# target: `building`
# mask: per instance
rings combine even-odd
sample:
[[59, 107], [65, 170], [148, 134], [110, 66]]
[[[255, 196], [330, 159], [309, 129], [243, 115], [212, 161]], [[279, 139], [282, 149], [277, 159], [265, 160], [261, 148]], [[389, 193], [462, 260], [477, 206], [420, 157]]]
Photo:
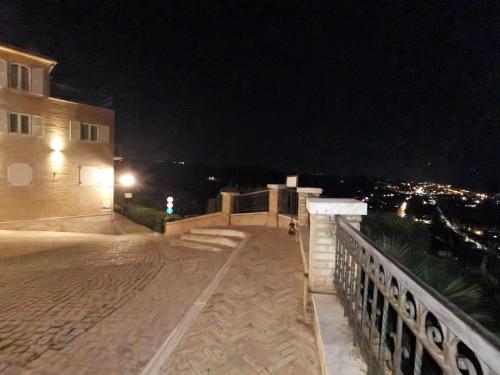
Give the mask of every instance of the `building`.
[[50, 97], [49, 73], [57, 61], [0, 45], [0, 223], [21, 220], [93, 215], [111, 212], [113, 198], [113, 153], [114, 111], [108, 109], [72, 102]]

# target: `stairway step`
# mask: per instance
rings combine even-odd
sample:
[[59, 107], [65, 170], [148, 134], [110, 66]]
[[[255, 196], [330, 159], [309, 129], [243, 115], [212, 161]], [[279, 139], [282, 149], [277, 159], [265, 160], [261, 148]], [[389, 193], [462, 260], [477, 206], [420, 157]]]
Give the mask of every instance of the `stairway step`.
[[215, 252], [219, 252], [223, 251], [223, 249], [213, 246], [193, 242], [178, 240], [174, 240], [170, 241], [171, 245], [182, 247], [199, 250], [210, 251]]
[[239, 243], [229, 238], [213, 236], [206, 235], [190, 234], [185, 234], [180, 237], [181, 240], [193, 241], [196, 242], [216, 244], [233, 248], [235, 248]]
[[244, 238], [246, 237], [246, 233], [238, 230], [229, 229], [213, 228], [194, 228], [190, 230], [191, 234], [209, 235], [213, 236], [234, 237]]

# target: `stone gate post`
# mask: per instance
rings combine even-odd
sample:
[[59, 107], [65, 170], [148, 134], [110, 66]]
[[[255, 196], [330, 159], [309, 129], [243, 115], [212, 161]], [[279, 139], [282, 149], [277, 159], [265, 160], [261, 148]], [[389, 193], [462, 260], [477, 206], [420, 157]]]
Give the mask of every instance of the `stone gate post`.
[[279, 190], [287, 187], [281, 184], [268, 184], [267, 187], [269, 190], [269, 201], [267, 226], [278, 227], [279, 225], [278, 215], [279, 211]]
[[230, 219], [231, 215], [233, 212], [234, 196], [238, 195], [238, 193], [230, 192], [221, 192], [222, 198], [222, 207], [221, 211], [222, 219], [222, 225], [230, 225]]
[[308, 197], [318, 197], [322, 194], [323, 190], [322, 188], [304, 187], [297, 187], [298, 199], [298, 226], [303, 227], [307, 227], [309, 224], [309, 215], [307, 210], [306, 203]]
[[367, 204], [363, 202], [353, 199], [335, 198], [307, 198], [306, 206], [310, 216], [310, 233], [309, 256], [309, 279], [311, 292], [330, 293], [335, 293], [335, 288], [333, 283], [333, 279], [336, 251], [336, 215], [343, 215], [359, 229], [362, 216], [367, 214]]

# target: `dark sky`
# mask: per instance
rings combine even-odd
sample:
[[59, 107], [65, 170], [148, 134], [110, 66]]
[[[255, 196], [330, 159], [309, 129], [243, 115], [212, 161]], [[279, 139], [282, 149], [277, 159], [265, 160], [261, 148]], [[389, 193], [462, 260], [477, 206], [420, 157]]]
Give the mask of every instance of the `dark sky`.
[[289, 171], [328, 171], [333, 173], [381, 175], [411, 179], [431, 179], [500, 190], [500, 3], [496, 1], [297, 1], [289, 0], [215, 1], [34, 1], [1, 1], [0, 24], [0, 41], [50, 55], [61, 64], [53, 71], [53, 79], [79, 88], [98, 103], [112, 96], [117, 118], [117, 141], [125, 155], [222, 164], [253, 164]]

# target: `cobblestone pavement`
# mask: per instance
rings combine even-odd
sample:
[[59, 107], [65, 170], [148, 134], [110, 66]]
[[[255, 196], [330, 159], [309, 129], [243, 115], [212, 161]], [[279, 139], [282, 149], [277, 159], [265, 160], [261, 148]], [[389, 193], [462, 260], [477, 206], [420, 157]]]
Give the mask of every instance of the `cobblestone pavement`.
[[[151, 235], [111, 236], [90, 235], [82, 238], [70, 238], [67, 243], [59, 238], [52, 247], [45, 245], [44, 250], [31, 252], [21, 248], [18, 256], [11, 248], [7, 256], [0, 257], [0, 374], [121, 374], [136, 373], [149, 359], [227, 257], [228, 253], [210, 253], [167, 247], [162, 239]], [[45, 234], [40, 241], [50, 241], [50, 235]], [[0, 240], [0, 253], [4, 249]]]

